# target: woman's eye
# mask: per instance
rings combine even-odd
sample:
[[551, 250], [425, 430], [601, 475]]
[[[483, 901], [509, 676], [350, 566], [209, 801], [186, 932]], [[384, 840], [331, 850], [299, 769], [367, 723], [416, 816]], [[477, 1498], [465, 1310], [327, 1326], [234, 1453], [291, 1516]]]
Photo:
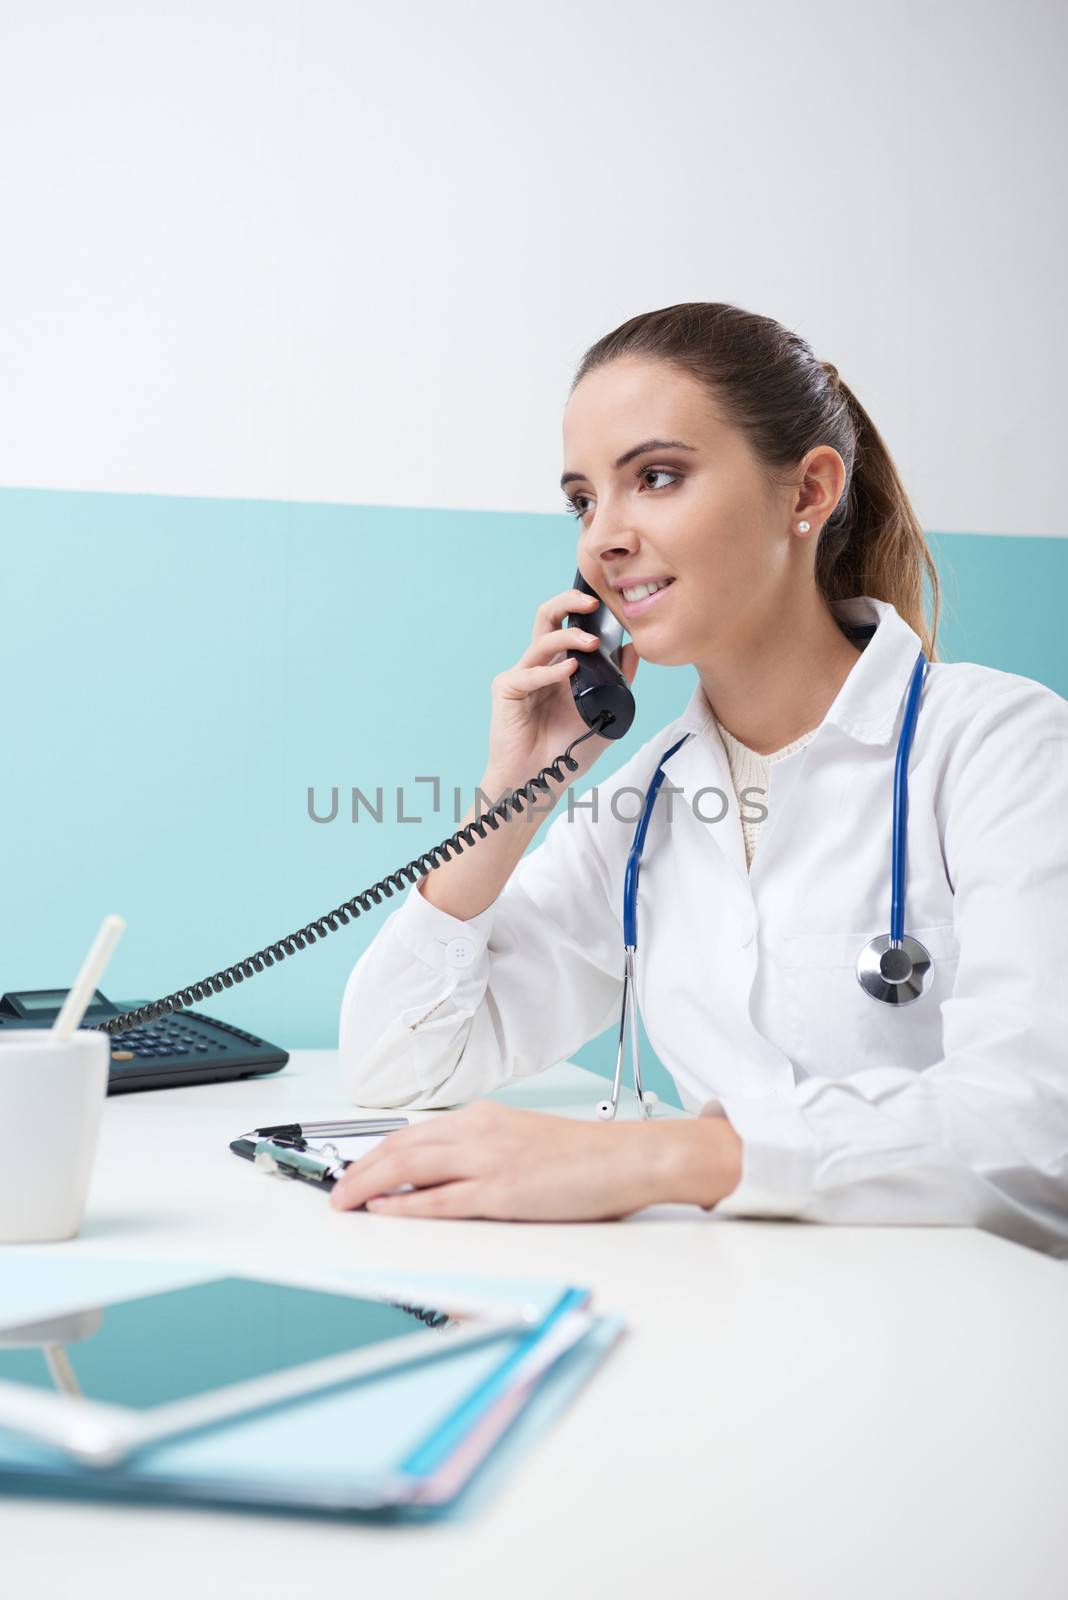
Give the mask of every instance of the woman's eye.
[[[586, 514], [588, 497], [581, 494], [570, 497], [565, 497], [564, 509], [566, 513], [580, 519]], [[670, 469], [645, 468], [638, 475], [640, 480], [651, 476], [655, 477], [664, 476], [677, 481], [682, 475]]]
[[669, 469], [654, 469], [643, 469], [641, 477], [652, 476], [667, 476], [676, 479], [680, 477], [680, 474], [673, 472]]

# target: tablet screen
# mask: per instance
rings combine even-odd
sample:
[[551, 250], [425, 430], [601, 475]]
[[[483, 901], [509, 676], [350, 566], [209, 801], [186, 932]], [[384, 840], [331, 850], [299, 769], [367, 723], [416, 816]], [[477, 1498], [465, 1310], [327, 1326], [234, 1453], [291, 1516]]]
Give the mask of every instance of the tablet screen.
[[169, 1404], [334, 1355], [363, 1350], [415, 1334], [434, 1341], [451, 1319], [430, 1308], [400, 1307], [379, 1300], [237, 1276], [231, 1276], [78, 1311], [23, 1327], [0, 1328], [0, 1379], [139, 1410]]

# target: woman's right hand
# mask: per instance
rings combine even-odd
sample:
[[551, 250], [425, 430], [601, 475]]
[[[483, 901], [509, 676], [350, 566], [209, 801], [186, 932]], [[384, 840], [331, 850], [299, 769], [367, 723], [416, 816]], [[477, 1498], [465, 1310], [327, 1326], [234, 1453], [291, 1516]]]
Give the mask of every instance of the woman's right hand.
[[[487, 776], [498, 789], [521, 786], [565, 751], [576, 738], [589, 731], [576, 705], [569, 680], [579, 664], [567, 655], [568, 650], [597, 650], [597, 636], [560, 625], [568, 614], [596, 612], [600, 600], [572, 587], [546, 601], [537, 609], [530, 645], [514, 666], [498, 674], [492, 681], [492, 711]], [[569, 783], [589, 769], [612, 740], [593, 733], [572, 754], [580, 769], [566, 776]], [[628, 685], [633, 683], [639, 659], [635, 646], [628, 642], [622, 649], [619, 666]]]

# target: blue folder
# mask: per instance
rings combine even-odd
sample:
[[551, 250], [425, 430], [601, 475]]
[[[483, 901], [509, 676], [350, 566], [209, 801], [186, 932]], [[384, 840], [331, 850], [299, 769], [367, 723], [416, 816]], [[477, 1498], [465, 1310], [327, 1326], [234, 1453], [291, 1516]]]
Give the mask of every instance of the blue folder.
[[[0, 1491], [237, 1505], [412, 1517], [462, 1513], [483, 1500], [498, 1467], [530, 1444], [594, 1369], [622, 1331], [618, 1319], [592, 1318], [588, 1331], [542, 1374], [504, 1435], [444, 1505], [420, 1504], [422, 1492], [486, 1422], [504, 1396], [516, 1405], [515, 1375], [536, 1345], [552, 1336], [555, 1325], [588, 1298], [585, 1290], [539, 1281], [403, 1274], [395, 1278], [407, 1290], [417, 1283], [429, 1305], [447, 1287], [481, 1296], [533, 1302], [543, 1314], [540, 1325], [416, 1366], [358, 1381], [154, 1445], [107, 1470], [82, 1466], [58, 1449], [0, 1429]], [[217, 1273], [218, 1263], [163, 1262], [113, 1258], [66, 1258], [22, 1250], [0, 1254], [0, 1304], [5, 1322], [44, 1319], [80, 1302], [174, 1287], [200, 1269]], [[375, 1270], [375, 1282], [386, 1283], [389, 1276]]]

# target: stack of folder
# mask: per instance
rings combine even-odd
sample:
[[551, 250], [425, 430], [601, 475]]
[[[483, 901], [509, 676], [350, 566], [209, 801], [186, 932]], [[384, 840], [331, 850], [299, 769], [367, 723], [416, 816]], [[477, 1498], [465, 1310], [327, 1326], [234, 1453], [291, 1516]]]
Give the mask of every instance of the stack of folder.
[[[417, 1281], [429, 1306], [450, 1287], [455, 1293], [535, 1304], [539, 1320], [531, 1327], [428, 1361], [345, 1384], [146, 1447], [113, 1468], [83, 1466], [58, 1449], [0, 1428], [0, 1491], [80, 1496], [420, 1517], [468, 1512], [491, 1491], [503, 1468], [536, 1439], [601, 1361], [623, 1330], [619, 1319], [593, 1315], [588, 1290], [555, 1283], [407, 1274], [395, 1280], [407, 1293]], [[8, 1323], [45, 1319], [82, 1299], [106, 1299], [170, 1288], [189, 1279], [190, 1264], [110, 1258], [93, 1260], [19, 1251], [3, 1260], [3, 1320]], [[376, 1270], [374, 1280], [388, 1287], [389, 1279]]]

